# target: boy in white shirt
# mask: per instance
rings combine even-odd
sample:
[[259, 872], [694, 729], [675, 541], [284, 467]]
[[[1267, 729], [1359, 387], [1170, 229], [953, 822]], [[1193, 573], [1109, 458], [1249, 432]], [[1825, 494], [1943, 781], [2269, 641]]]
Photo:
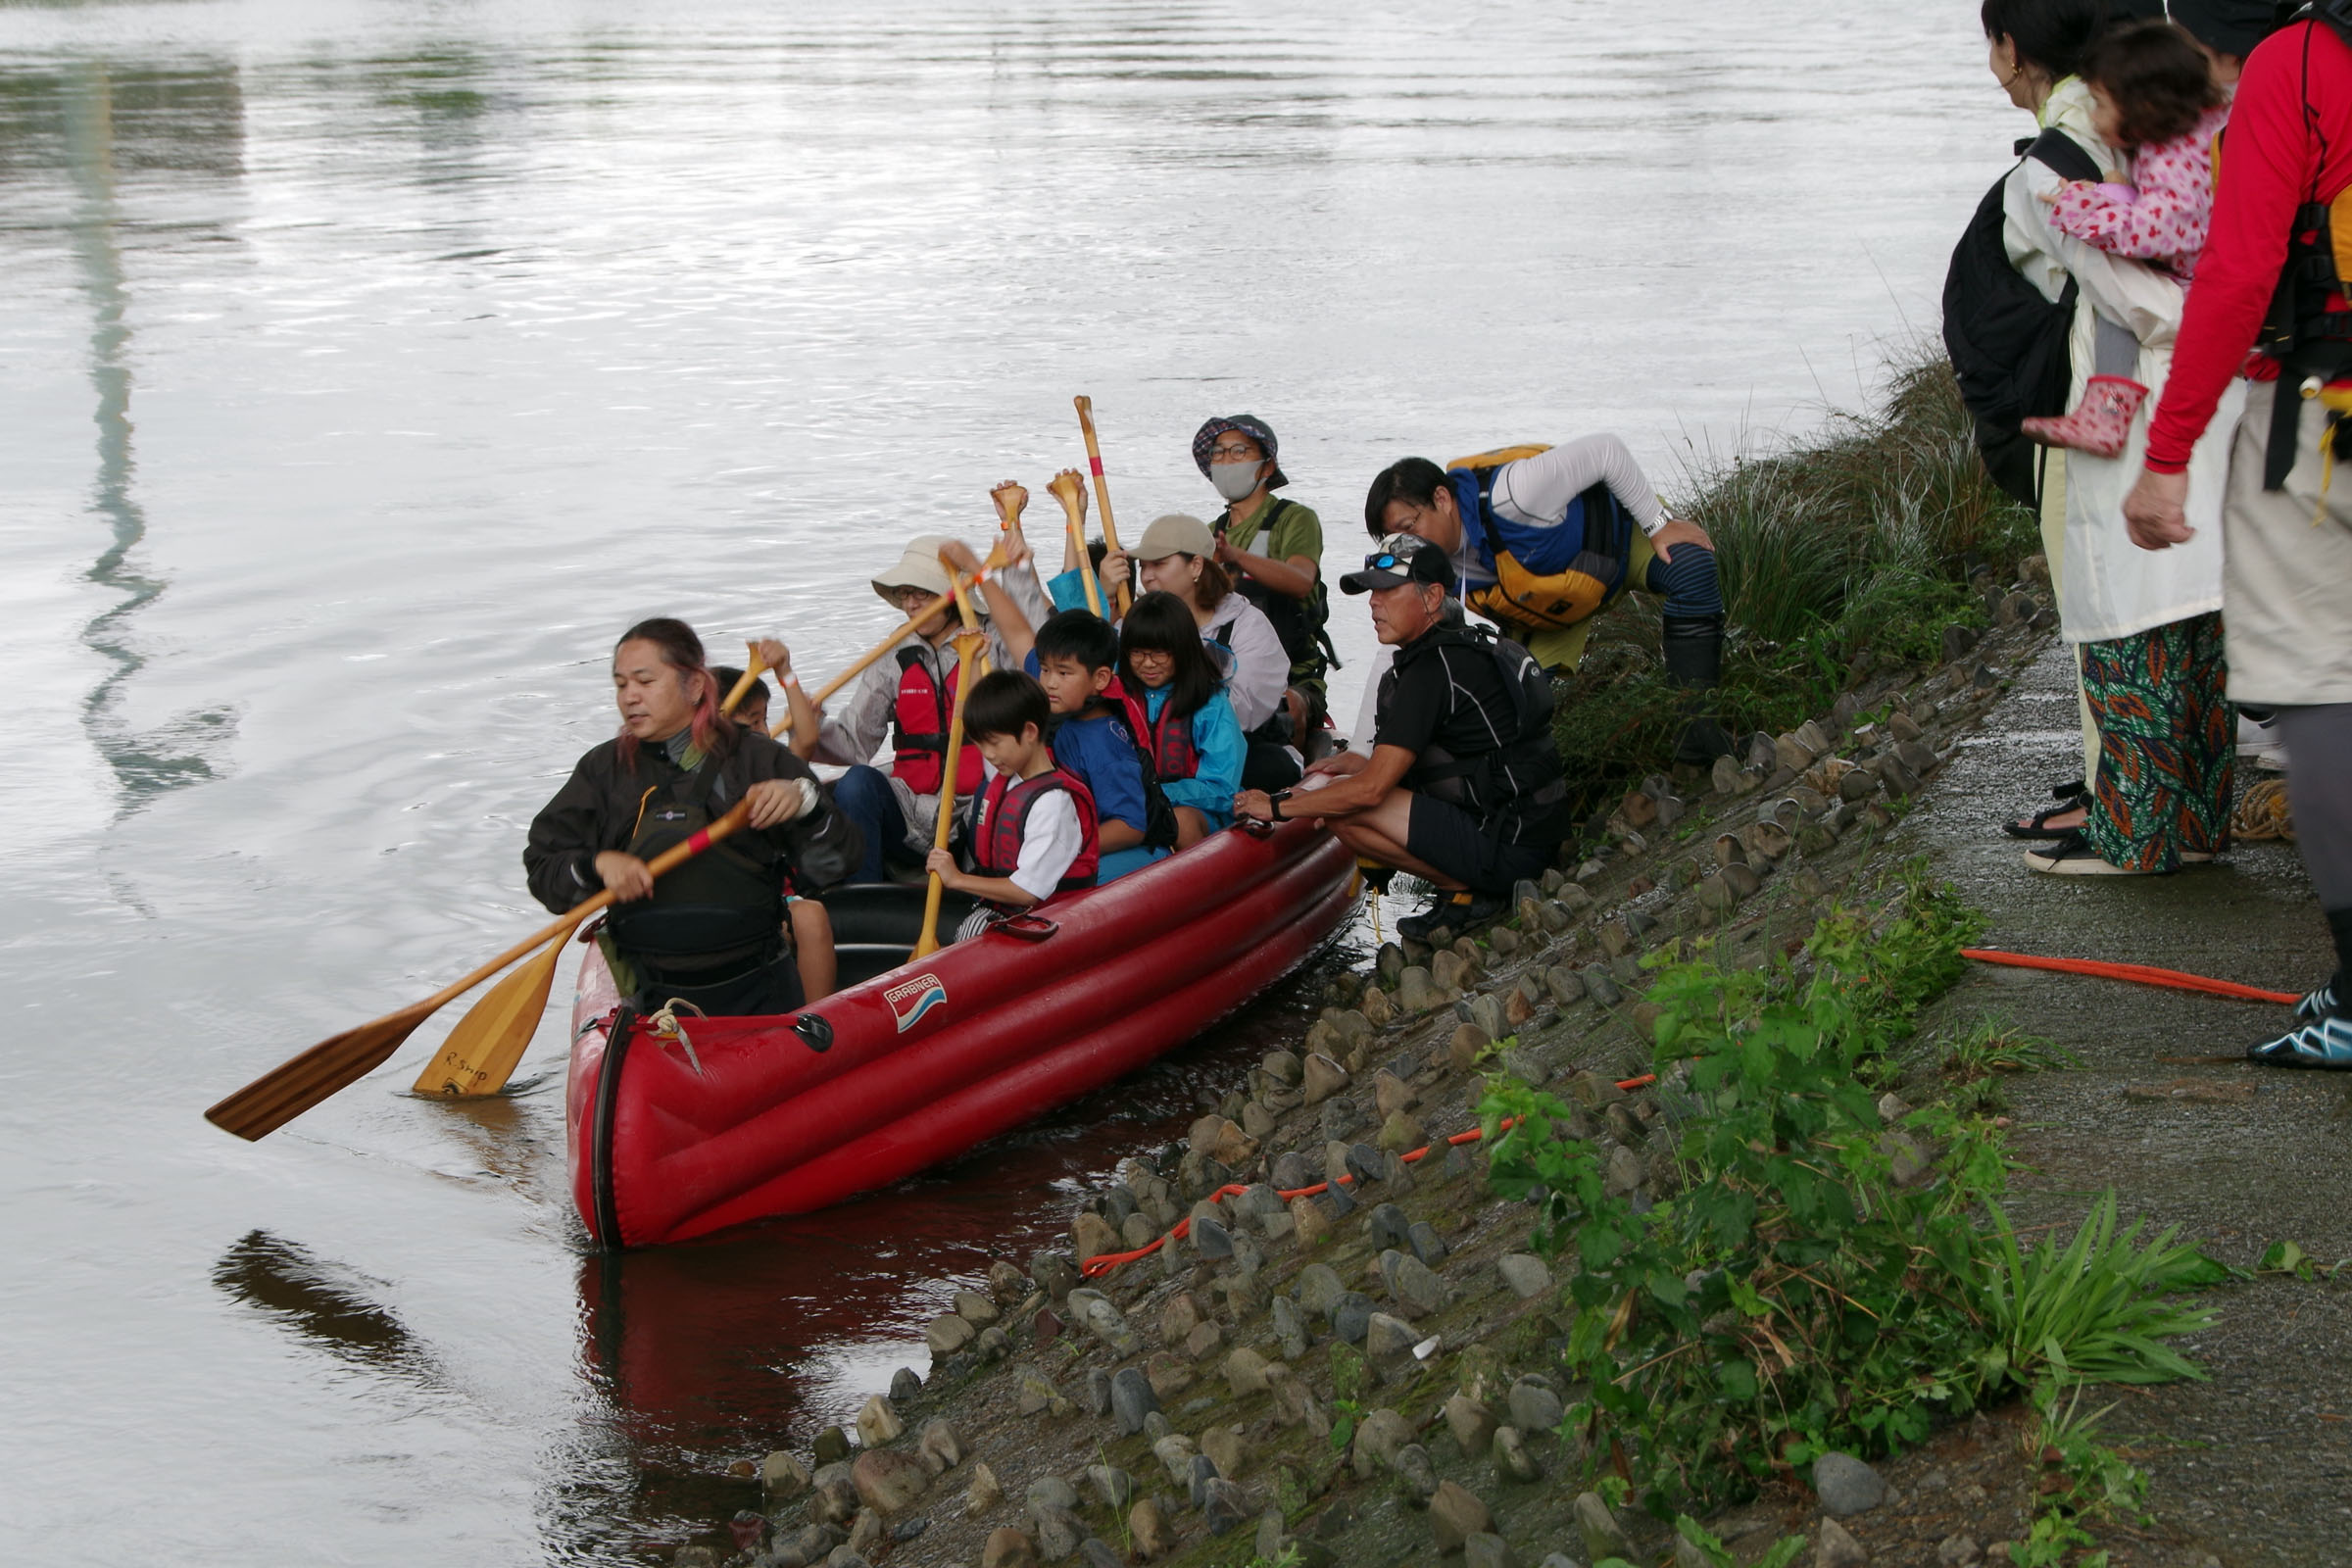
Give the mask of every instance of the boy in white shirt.
[[984, 901], [956, 932], [956, 941], [978, 934], [999, 919], [1033, 908], [1061, 893], [1095, 886], [1099, 856], [1097, 812], [1085, 783], [1057, 769], [1046, 734], [1052, 716], [1048, 697], [1037, 680], [1021, 672], [999, 670], [975, 682], [965, 704], [965, 731], [988, 763], [988, 780], [970, 802], [963, 826], [972, 870], [964, 870], [951, 852], [933, 849], [925, 866], [949, 888]]

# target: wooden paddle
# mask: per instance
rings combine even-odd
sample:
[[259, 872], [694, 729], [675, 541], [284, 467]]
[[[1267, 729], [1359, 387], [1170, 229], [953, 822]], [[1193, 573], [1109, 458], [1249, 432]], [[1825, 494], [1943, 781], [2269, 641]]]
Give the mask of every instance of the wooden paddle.
[[[959, 669], [940, 790], [933, 847], [943, 850], [950, 846], [956, 796], [956, 786], [963, 736], [965, 704], [975, 679], [974, 668], [985, 640], [978, 632], [968, 629], [955, 638]], [[929, 876], [922, 929], [911, 957], [919, 960], [936, 952], [940, 946], [937, 929], [944, 896], [944, 880], [935, 872]], [[967, 627], [971, 624], [967, 611]]]
[[[1102, 524], [1105, 543], [1112, 552], [1122, 550], [1117, 535], [1092, 411], [1091, 397], [1081, 395], [1074, 398], [1074, 404], [1080, 422]], [[1114, 600], [1119, 616], [1123, 619], [1131, 605], [1133, 591], [1129, 582], [1123, 581], [1116, 585]]]
[[[611, 891], [602, 892], [448, 987], [410, 1007], [324, 1040], [210, 1107], [205, 1116], [225, 1131], [254, 1142], [356, 1081], [389, 1058], [416, 1026], [442, 1006], [544, 943], [552, 943], [547, 964], [531, 966], [540, 974], [535, 1001], [521, 1007], [517, 992], [498, 1010], [517, 1021], [507, 1026], [523, 1029], [524, 1043], [544, 1004], [555, 955], [583, 920], [614, 901]], [[750, 813], [748, 801], [649, 863], [648, 870], [657, 877], [742, 828]]]
[[730, 715], [766, 668], [760, 655], [760, 643], [747, 641], [747, 662], [745, 671], [722, 701], [719, 710], [722, 715]]
[[[954, 589], [934, 598], [819, 690], [812, 700], [812, 706], [819, 707], [875, 662], [896, 647], [901, 640], [939, 611], [955, 601]], [[771, 737], [781, 738], [793, 728], [793, 719], [788, 704], [785, 714], [770, 730]], [[992, 570], [1003, 564], [1003, 552], [1001, 546], [993, 550], [983, 564], [983, 570]]]
[[1084, 481], [1076, 469], [1064, 469], [1054, 475], [1047, 488], [1060, 504], [1065, 514], [1066, 527], [1072, 553], [1082, 577], [1088, 608], [1099, 617], [1103, 615], [1104, 607], [1098, 576], [1091, 562], [1084, 534], [1083, 511]]

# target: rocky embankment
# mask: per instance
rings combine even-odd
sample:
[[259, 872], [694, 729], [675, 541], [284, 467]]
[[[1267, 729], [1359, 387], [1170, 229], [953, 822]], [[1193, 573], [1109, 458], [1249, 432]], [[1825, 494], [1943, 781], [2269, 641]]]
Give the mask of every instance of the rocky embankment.
[[[928, 1374], [907, 1369], [807, 1452], [773, 1451], [755, 1465], [762, 1499], [732, 1522], [732, 1544], [681, 1547], [680, 1565], [970, 1565], [1182, 1563], [1378, 1565], [1448, 1561], [1579, 1568], [1609, 1556], [1704, 1565], [1704, 1553], [1585, 1487], [1586, 1457], [1564, 1434], [1556, 1348], [1570, 1318], [1554, 1269], [1530, 1250], [1530, 1210], [1492, 1194], [1475, 1132], [1487, 1073], [1543, 1085], [1577, 1105], [1577, 1132], [1605, 1151], [1610, 1187], [1639, 1200], [1672, 1190], [1678, 1174], [1649, 1088], [1644, 956], [1708, 932], [1728, 962], [1794, 945], [1829, 902], [1869, 872], [1869, 852], [2018, 666], [2042, 647], [2048, 608], [2016, 589], [1990, 595], [1997, 626], [1982, 639], [1954, 627], [1940, 667], [1861, 677], [1831, 711], [1689, 780], [1649, 779], [1610, 815], [1606, 844], [1575, 869], [1522, 885], [1509, 922], [1435, 945], [1384, 943], [1372, 973], [1335, 979], [1325, 1011], [1297, 1049], [1272, 1051], [1180, 1144], [1129, 1158], [1073, 1215], [1069, 1250], [998, 1262], [927, 1329]], [[2001, 1527], [2016, 1445], [1981, 1417], [1954, 1452], [1896, 1487], [1858, 1462], [1711, 1524], [1743, 1562], [1790, 1532], [1808, 1535], [1805, 1562], [1868, 1563], [1871, 1512], [1973, 1490]], [[1080, 1265], [1166, 1239], [1184, 1221], [1187, 1235], [1088, 1278]]]

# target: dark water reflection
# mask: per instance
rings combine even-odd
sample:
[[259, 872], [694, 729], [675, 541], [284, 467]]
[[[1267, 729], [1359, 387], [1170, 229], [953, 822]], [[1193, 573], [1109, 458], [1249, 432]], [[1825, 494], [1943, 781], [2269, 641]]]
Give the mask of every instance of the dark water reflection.
[[[1306, 1005], [1297, 986], [1155, 1071], [900, 1193], [611, 1268], [585, 1261], [564, 1183], [560, 1027], [543, 1028], [516, 1097], [461, 1110], [404, 1093], [442, 1017], [383, 1072], [254, 1148], [212, 1132], [197, 1109], [303, 1045], [424, 996], [540, 922], [515, 864], [523, 824], [609, 726], [601, 660], [615, 630], [646, 613], [683, 614], [720, 648], [772, 631], [824, 673], [882, 629], [866, 578], [912, 534], [988, 528], [987, 487], [1077, 462], [1071, 395], [1094, 396], [1123, 522], [1210, 504], [1187, 444], [1204, 415], [1248, 407], [1280, 429], [1294, 495], [1326, 518], [1328, 572], [1349, 560], [1364, 477], [1393, 460], [1615, 428], [1672, 488], [1681, 465], [1861, 395], [1884, 336], [1929, 323], [1951, 236], [2021, 128], [1988, 85], [1970, 10], [1822, 0], [1671, 9], [1626, 0], [1245, 7], [1219, 1], [647, 7], [591, 0], [0, 5], [0, 660], [11, 674], [11, 746], [0, 750], [0, 978], [16, 1006], [0, 1056], [0, 1165], [12, 1267], [1, 1274], [0, 1540], [25, 1560], [101, 1563], [158, 1549], [186, 1564], [615, 1561], [746, 1500], [723, 1465], [841, 1417], [917, 1349], [928, 1301], [900, 1285], [974, 1274], [1056, 1231], [1069, 1188], [1182, 1127], [1202, 1092]], [[1338, 605], [1339, 709], [1350, 714], [1370, 637], [1354, 601]]]

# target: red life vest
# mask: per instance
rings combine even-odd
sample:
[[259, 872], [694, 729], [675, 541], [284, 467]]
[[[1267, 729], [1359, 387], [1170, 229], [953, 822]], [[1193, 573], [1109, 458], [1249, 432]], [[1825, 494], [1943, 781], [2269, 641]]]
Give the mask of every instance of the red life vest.
[[1147, 721], [1148, 702], [1120, 690], [1119, 697], [1128, 711], [1131, 732], [1146, 755], [1157, 779], [1162, 782], [1195, 777], [1200, 758], [1193, 740], [1192, 715], [1179, 713], [1172, 700], [1164, 702], [1156, 722]]
[[1100, 857], [1097, 808], [1091, 793], [1080, 779], [1058, 769], [1052, 769], [1033, 778], [1016, 780], [1004, 773], [992, 778], [978, 804], [978, 826], [972, 837], [973, 869], [980, 875], [1004, 877], [1016, 870], [1028, 814], [1039, 800], [1056, 790], [1069, 794], [1076, 808], [1082, 837], [1081, 850], [1054, 890], [1058, 894], [1096, 885]]
[[[939, 790], [952, 717], [952, 704], [959, 681], [960, 667], [951, 665], [944, 691], [935, 680], [920, 648], [906, 648], [897, 655], [902, 671], [894, 710], [893, 741], [895, 752], [892, 772], [917, 795], [933, 795]], [[967, 743], [960, 754], [956, 793], [966, 798], [979, 788], [984, 762], [976, 746]]]

